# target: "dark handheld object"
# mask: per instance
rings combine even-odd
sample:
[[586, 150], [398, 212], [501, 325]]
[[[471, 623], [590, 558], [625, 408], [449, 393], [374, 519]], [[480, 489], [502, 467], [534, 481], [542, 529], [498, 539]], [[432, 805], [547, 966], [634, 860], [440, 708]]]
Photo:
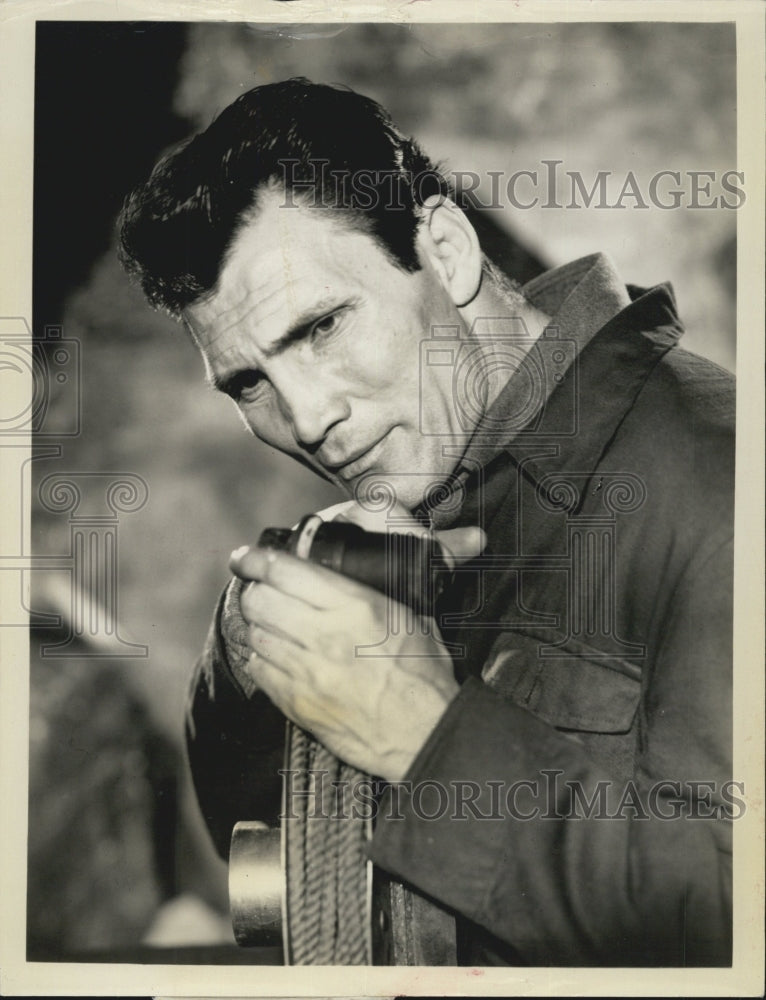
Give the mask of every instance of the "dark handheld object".
[[[281, 550], [323, 566], [373, 588], [410, 607], [417, 614], [433, 616], [434, 606], [453, 577], [439, 542], [411, 534], [373, 533], [347, 522], [324, 522], [314, 513], [303, 518], [295, 529], [271, 527], [263, 530], [258, 543], [259, 547]], [[283, 783], [282, 827], [271, 829], [261, 822], [238, 822], [233, 829], [229, 861], [229, 891], [232, 920], [237, 943], [245, 946], [278, 944], [281, 938], [285, 964], [293, 963], [293, 934], [299, 932], [303, 924], [291, 925], [291, 887], [295, 880], [295, 873], [288, 870], [288, 837], [295, 834], [295, 828], [286, 824], [286, 787]], [[375, 962], [379, 944], [372, 928], [374, 878], [372, 862], [367, 860], [364, 933], [371, 962]], [[285, 773], [293, 773], [292, 742], [288, 735], [286, 742]], [[378, 885], [377, 894], [403, 892], [401, 884]], [[426, 923], [426, 934], [438, 941]], [[366, 834], [372, 836], [371, 819]], [[395, 957], [399, 945], [394, 941]]]
[[437, 541], [412, 534], [369, 532], [354, 524], [345, 522], [323, 522], [318, 515], [312, 514], [304, 517], [295, 529], [283, 528], [266, 528], [261, 535], [257, 545], [287, 552], [328, 568], [365, 585], [372, 587], [423, 615], [433, 615], [435, 604], [452, 578], [452, 572]]

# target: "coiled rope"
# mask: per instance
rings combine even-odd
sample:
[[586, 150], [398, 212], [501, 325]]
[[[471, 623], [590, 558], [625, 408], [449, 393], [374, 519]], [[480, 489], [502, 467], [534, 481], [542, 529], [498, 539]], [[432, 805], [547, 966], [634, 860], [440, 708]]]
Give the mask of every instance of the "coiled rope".
[[353, 767], [342, 762], [304, 730], [288, 722], [287, 728], [288, 766], [292, 773], [292, 798], [283, 820], [283, 835], [286, 839], [287, 907], [289, 930], [289, 960], [294, 965], [343, 965], [372, 964], [367, 860], [365, 849], [370, 822], [350, 809], [347, 801], [348, 791], [369, 778]]

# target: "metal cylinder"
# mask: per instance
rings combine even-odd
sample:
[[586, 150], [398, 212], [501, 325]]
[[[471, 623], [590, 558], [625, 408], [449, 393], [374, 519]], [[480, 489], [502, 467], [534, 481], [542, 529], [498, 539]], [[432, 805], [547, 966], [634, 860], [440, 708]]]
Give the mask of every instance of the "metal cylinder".
[[241, 946], [270, 946], [282, 944], [282, 936], [286, 886], [281, 847], [280, 828], [271, 828], [259, 821], [240, 821], [233, 827], [229, 863], [229, 900], [233, 928], [236, 941]]

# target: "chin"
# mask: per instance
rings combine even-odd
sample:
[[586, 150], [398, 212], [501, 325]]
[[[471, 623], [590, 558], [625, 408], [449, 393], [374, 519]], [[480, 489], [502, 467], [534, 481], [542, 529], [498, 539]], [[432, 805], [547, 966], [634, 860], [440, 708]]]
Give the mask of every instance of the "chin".
[[418, 448], [418, 442], [409, 440], [409, 448], [398, 447], [396, 454], [387, 454], [385, 464], [378, 467], [374, 467], [350, 482], [332, 478], [341, 491], [366, 508], [383, 510], [395, 501], [410, 511], [422, 504], [427, 493], [450, 477], [453, 468], [445, 468], [445, 459], [439, 454], [434, 454], [429, 448]]

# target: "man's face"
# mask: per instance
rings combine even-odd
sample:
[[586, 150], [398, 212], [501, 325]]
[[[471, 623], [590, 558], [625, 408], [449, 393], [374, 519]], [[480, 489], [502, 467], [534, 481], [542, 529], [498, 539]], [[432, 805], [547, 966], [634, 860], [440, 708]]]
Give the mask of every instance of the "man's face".
[[303, 207], [281, 207], [276, 193], [264, 194], [255, 217], [238, 235], [213, 296], [188, 308], [185, 315], [213, 383], [233, 397], [250, 429], [262, 440], [326, 475], [351, 497], [365, 474], [390, 475], [398, 500], [411, 508], [422, 499], [424, 487], [452, 472], [457, 458], [442, 455], [443, 446], [462, 439], [452, 400], [452, 369], [444, 366], [420, 366], [420, 345], [435, 324], [463, 327], [461, 316], [426, 254], [422, 270], [410, 275], [394, 266], [370, 236], [347, 228], [327, 211]]

